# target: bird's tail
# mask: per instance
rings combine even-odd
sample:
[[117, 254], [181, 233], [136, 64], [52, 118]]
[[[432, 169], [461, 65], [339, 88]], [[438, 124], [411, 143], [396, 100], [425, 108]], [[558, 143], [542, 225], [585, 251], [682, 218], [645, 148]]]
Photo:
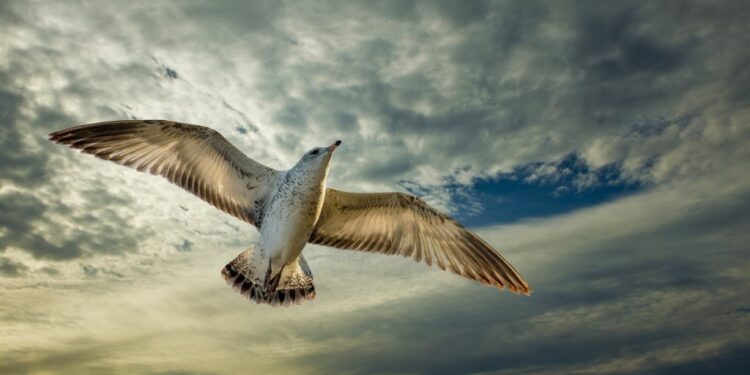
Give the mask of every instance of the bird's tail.
[[287, 306], [293, 303], [299, 304], [306, 300], [311, 300], [315, 298], [315, 291], [312, 274], [305, 260], [301, 254], [296, 261], [284, 266], [278, 276], [278, 284], [273, 289], [266, 280], [270, 259], [265, 251], [259, 246], [252, 246], [241, 253], [231, 262], [226, 265], [221, 272], [228, 285], [232, 286], [235, 290], [247, 298], [258, 303], [269, 304], [273, 306]]

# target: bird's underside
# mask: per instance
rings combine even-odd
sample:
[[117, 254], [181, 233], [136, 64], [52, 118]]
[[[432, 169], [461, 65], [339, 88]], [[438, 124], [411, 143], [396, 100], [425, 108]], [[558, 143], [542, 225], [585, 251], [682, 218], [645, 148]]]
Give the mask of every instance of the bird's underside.
[[[269, 212], [270, 201], [280, 199], [291, 175], [323, 168], [323, 184], [334, 147], [312, 149], [290, 171], [279, 171], [265, 166], [247, 157], [217, 132], [206, 127], [161, 120], [131, 120], [98, 123], [70, 128], [50, 134], [51, 140], [141, 171], [162, 176], [218, 208], [263, 230], [264, 221], [269, 217], [279, 216], [277, 212]], [[433, 208], [417, 197], [402, 193], [354, 193], [328, 188], [323, 193], [322, 202], [312, 227], [299, 233], [310, 233], [309, 238], [301, 237], [302, 241], [336, 248], [405, 256], [499, 289], [529, 296], [531, 289], [521, 275], [485, 241], [452, 218]], [[294, 255], [291, 259], [279, 259], [280, 251], [265, 249], [263, 242], [244, 251], [221, 271], [224, 279], [239, 292], [254, 301], [274, 305], [288, 305], [315, 298], [312, 274], [299, 251], [282, 253]], [[270, 264], [285, 264], [272, 274]]]

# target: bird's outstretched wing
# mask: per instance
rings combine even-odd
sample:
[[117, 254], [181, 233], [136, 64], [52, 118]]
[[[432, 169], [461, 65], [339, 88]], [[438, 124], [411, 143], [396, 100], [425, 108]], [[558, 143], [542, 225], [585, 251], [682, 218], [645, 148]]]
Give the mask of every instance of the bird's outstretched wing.
[[221, 134], [207, 127], [160, 120], [129, 120], [98, 123], [74, 127], [51, 133], [49, 139], [104, 159], [163, 177], [194, 194], [218, 208], [234, 216], [259, 227], [265, 203], [279, 173], [249, 158], [225, 139]]
[[531, 288], [519, 273], [487, 243], [452, 218], [436, 210], [417, 197], [402, 193], [351, 193], [328, 188], [320, 217], [310, 237], [309, 242], [338, 248], [405, 256], [430, 265], [434, 263], [443, 270], [448, 269], [461, 276], [495, 287], [526, 295], [531, 294]]

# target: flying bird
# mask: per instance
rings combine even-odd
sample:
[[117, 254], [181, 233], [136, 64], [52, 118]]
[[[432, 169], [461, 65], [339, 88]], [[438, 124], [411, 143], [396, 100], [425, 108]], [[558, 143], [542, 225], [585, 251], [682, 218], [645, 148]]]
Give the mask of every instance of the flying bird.
[[207, 127], [163, 120], [128, 120], [87, 124], [50, 133], [50, 140], [141, 171], [162, 176], [225, 212], [255, 226], [260, 232], [259, 243], [242, 252], [222, 269], [221, 274], [227, 283], [250, 300], [275, 306], [297, 304], [316, 296], [312, 274], [302, 253], [307, 243], [311, 243], [343, 249], [405, 256], [499, 289], [529, 295], [532, 289], [514, 267], [486, 242], [455, 220], [414, 196], [400, 192], [366, 193], [348, 192], [326, 187], [326, 182], [334, 152], [341, 144], [340, 140], [326, 147], [315, 147], [304, 154], [295, 165], [286, 171], [273, 169], [251, 159], [225, 139], [220, 133]]

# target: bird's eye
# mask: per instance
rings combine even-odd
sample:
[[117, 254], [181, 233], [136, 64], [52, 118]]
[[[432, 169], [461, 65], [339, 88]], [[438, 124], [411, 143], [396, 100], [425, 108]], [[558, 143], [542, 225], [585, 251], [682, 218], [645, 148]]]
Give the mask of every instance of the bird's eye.
[[310, 153], [311, 155], [315, 155], [319, 153], [317, 152], [320, 150], [316, 149], [311, 152]]

